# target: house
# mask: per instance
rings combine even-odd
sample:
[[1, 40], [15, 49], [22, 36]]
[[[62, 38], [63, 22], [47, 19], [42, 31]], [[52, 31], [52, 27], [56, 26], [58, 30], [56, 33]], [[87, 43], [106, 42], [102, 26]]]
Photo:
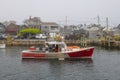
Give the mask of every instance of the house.
[[80, 26], [78, 25], [65, 25], [64, 28], [69, 29], [73, 30], [71, 31], [78, 30], [81, 28], [81, 24]]
[[17, 25], [13, 23], [11, 23], [7, 26], [6, 27], [6, 31], [5, 29], [6, 34], [11, 35], [17, 35], [19, 29]]
[[103, 37], [104, 33], [103, 32], [103, 27], [99, 25], [91, 24], [93, 25], [89, 25], [87, 29], [87, 30], [89, 34], [89, 39], [93, 40], [98, 39], [100, 38], [98, 37]]
[[118, 26], [113, 28], [112, 31], [113, 31], [113, 35], [120, 35], [120, 23]]
[[65, 36], [70, 36], [68, 35], [72, 34], [72, 29], [68, 27], [70, 26], [63, 26], [65, 27], [61, 27], [60, 32]]
[[81, 30], [75, 30], [74, 29], [73, 34], [80, 35], [86, 35], [87, 36], [88, 35], [88, 31], [84, 29], [79, 29]]
[[41, 31], [46, 34], [52, 33], [56, 33], [54, 34], [60, 33], [60, 25], [56, 24], [58, 23], [52, 22], [42, 22], [41, 27]]
[[40, 17], [33, 17], [32, 19], [31, 15], [28, 20], [27, 18], [24, 22], [25, 25], [29, 27], [41, 29], [41, 25], [42, 21], [41, 21]]
[[4, 37], [5, 33], [5, 24], [4, 26], [1, 22], [0, 25], [0, 37]]
[[12, 23], [15, 24], [16, 24], [16, 21], [12, 20], [8, 21], [4, 21], [3, 23], [5, 26], [5, 27]]
[[25, 29], [29, 27], [25, 25], [17, 25], [19, 26], [19, 30], [18, 31], [22, 30], [20, 29]]
[[4, 26], [1, 22], [0, 24], [0, 33], [5, 34], [5, 24]]

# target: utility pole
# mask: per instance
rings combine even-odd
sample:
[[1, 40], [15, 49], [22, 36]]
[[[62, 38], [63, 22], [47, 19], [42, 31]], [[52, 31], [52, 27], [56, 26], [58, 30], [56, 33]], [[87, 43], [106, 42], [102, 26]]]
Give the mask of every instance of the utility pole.
[[101, 17], [97, 16], [98, 21], [98, 25], [100, 25], [100, 18]]
[[65, 23], [63, 33], [64, 39], [65, 37], [65, 30], [68, 29], [67, 24], [67, 15], [65, 18]]
[[110, 47], [110, 37], [108, 29], [108, 16], [106, 19], [106, 23], [108, 36], [108, 47]]
[[66, 15], [65, 22], [66, 27], [67, 25], [67, 17]]
[[106, 17], [106, 27], [107, 29], [106, 30], [108, 35], [108, 17]]
[[106, 19], [106, 23], [107, 29], [108, 31], [108, 16]]

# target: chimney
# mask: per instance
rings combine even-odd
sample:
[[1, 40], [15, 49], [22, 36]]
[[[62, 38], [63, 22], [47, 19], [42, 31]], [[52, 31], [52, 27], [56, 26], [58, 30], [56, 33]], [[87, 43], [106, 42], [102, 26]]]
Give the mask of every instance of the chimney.
[[29, 16], [29, 20], [31, 20], [31, 16]]

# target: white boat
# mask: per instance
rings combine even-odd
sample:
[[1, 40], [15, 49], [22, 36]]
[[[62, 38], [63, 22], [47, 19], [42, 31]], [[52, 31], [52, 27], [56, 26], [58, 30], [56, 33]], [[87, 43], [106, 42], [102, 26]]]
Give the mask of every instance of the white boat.
[[4, 41], [0, 41], [0, 49], [3, 48], [7, 47], [6, 46], [5, 42]]

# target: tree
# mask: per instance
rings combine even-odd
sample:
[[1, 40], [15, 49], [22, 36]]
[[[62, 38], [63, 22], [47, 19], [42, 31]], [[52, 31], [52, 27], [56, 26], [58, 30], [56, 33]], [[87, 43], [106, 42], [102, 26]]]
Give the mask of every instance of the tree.
[[20, 34], [25, 36], [30, 37], [32, 35], [33, 35], [41, 33], [41, 30], [36, 28], [28, 28], [26, 29], [21, 29], [19, 32]]

